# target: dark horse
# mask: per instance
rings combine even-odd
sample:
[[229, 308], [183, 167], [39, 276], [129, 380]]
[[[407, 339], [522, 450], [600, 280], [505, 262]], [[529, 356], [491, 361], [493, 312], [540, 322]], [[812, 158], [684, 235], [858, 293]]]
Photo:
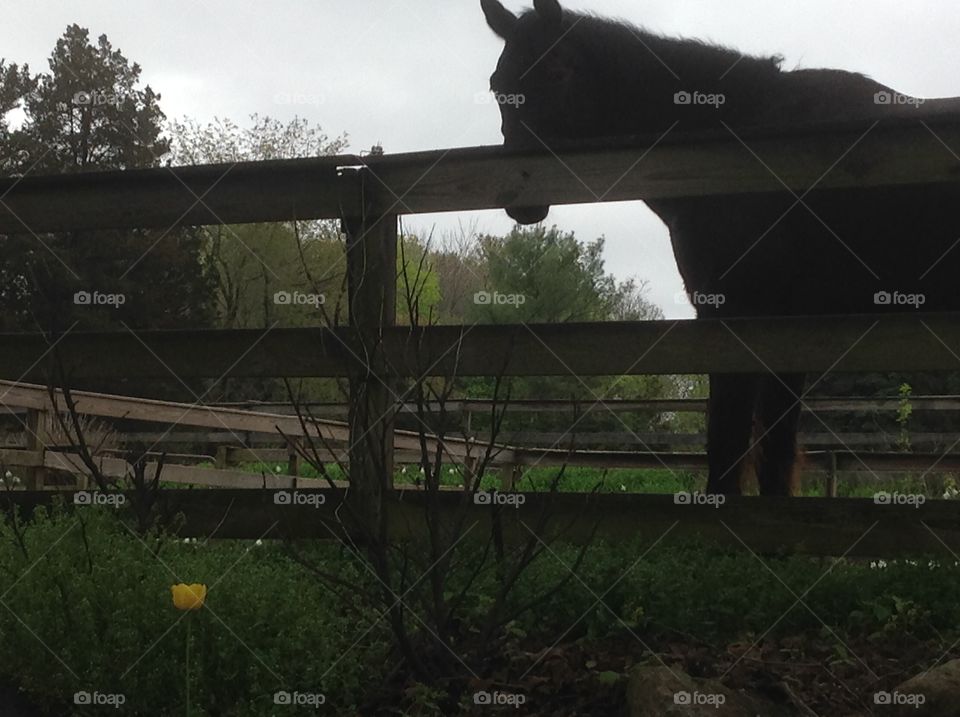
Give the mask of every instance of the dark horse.
[[[627, 24], [563, 10], [557, 0], [535, 0], [533, 9], [517, 17], [496, 0], [480, 0], [488, 24], [506, 43], [490, 85], [500, 100], [505, 146], [543, 149], [558, 141], [633, 135], [659, 136], [669, 132], [719, 130], [732, 142], [744, 129], [862, 120], [865, 134], [876, 120], [925, 119], [960, 112], [958, 100], [914, 100], [859, 74], [827, 69], [783, 71], [780, 57], [749, 57], [732, 50], [692, 40], [661, 37]], [[960, 245], [960, 191], [951, 185], [917, 186], [802, 192], [776, 192], [715, 197], [649, 200], [648, 205], [667, 225], [679, 270], [699, 317], [841, 314], [960, 309]], [[797, 491], [797, 431], [805, 379], [803, 374], [711, 374], [708, 422], [709, 492], [741, 493], [745, 477], [754, 471], [761, 494], [786, 495]], [[524, 224], [544, 220], [550, 207], [507, 207], [508, 215]]]

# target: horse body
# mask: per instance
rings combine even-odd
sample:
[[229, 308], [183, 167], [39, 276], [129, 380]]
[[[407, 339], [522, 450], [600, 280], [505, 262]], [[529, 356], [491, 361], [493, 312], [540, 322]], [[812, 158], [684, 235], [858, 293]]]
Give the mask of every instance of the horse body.
[[[960, 116], [960, 99], [916, 101], [860, 74], [836, 70], [780, 70], [780, 58], [744, 57], [734, 51], [693, 41], [659, 37], [622, 23], [563, 11], [556, 0], [536, 0], [534, 10], [516, 17], [495, 0], [480, 0], [489, 24], [506, 42], [490, 87], [497, 93], [524, 96], [523, 104], [501, 104], [502, 126], [506, 146], [543, 147], [552, 141], [718, 129], [735, 135], [756, 128], [863, 121], [866, 128], [876, 121]], [[923, 297], [923, 310], [960, 310], [960, 249], [951, 251], [960, 234], [959, 190], [951, 186], [909, 186], [809, 192], [795, 196], [787, 191], [745, 195], [650, 200], [646, 202], [668, 227], [677, 264], [699, 317], [873, 313], [894, 310], [881, 302], [883, 293]], [[740, 493], [747, 475], [755, 470], [761, 494], [789, 494], [796, 490], [796, 438], [804, 380], [803, 375], [711, 374], [708, 424], [709, 492]], [[545, 219], [549, 207], [508, 207], [508, 214], [523, 224]], [[677, 101], [681, 93], [697, 93], [704, 103]], [[722, 302], [698, 299], [723, 296]]]

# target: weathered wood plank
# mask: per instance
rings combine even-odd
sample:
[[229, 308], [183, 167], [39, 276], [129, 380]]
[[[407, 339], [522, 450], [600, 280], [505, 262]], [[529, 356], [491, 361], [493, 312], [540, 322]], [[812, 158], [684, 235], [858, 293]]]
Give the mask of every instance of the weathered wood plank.
[[[506, 467], [528, 467], [556, 468], [564, 465], [608, 469], [622, 468], [626, 469], [703, 470], [707, 467], [706, 454], [701, 452], [682, 452], [609, 451], [524, 448], [506, 448], [492, 457], [488, 467], [495, 470]], [[829, 451], [812, 451], [804, 454], [804, 469], [809, 472], [825, 472], [834, 468], [842, 472], [876, 473], [914, 471], [935, 473], [960, 472], [960, 454]], [[39, 452], [5, 448], [0, 457], [7, 468], [39, 466], [72, 471], [85, 475], [89, 472], [75, 455], [53, 451], [45, 453], [42, 465]], [[287, 453], [268, 449], [260, 450], [236, 449], [228, 454], [236, 463], [261, 461], [281, 463], [287, 458]], [[187, 475], [206, 476], [232, 473], [227, 471], [178, 465], [168, 462], [165, 469], [172, 482], [192, 482]], [[127, 476], [127, 464], [121, 459], [101, 455], [97, 460], [105, 475], [117, 478]], [[407, 448], [396, 450], [396, 464], [418, 464], [421, 459], [421, 452]], [[319, 448], [320, 459], [326, 462], [346, 462], [346, 451], [330, 452]], [[259, 475], [233, 470], [236, 475], [244, 477], [243, 487], [259, 487]], [[452, 455], [446, 462], [459, 464], [465, 457], [457, 453], [456, 446], [449, 447]], [[150, 462], [147, 470], [152, 471], [155, 464]], [[252, 482], [245, 479], [251, 477], [258, 479]], [[227, 482], [226, 487], [238, 487]]]
[[[383, 330], [383, 350], [391, 375], [531, 376], [718, 373], [735, 372], [799, 372], [932, 371], [960, 369], [960, 313], [748, 318], [743, 319], [512, 325], [394, 327]], [[43, 382], [55, 356], [60, 357], [70, 378], [170, 378], [170, 370], [181, 377], [298, 377], [313, 376], [346, 377], [362, 363], [360, 346], [351, 328], [272, 329], [265, 338], [262, 330], [158, 331], [68, 334], [51, 353], [47, 337], [25, 334], [0, 336], [0, 376]], [[613, 346], [617, 350], [597, 351], [595, 346]]]
[[[491, 209], [511, 204], [550, 205], [783, 190], [781, 180], [794, 191], [804, 191], [819, 179], [821, 188], [955, 182], [960, 178], [960, 165], [919, 121], [885, 121], [867, 134], [826, 176], [822, 176], [863, 135], [870, 123], [792, 127], [744, 131], [741, 137], [779, 176], [775, 177], [729, 132], [669, 135], [657, 145], [657, 136], [553, 146], [553, 150], [515, 152], [499, 147], [476, 147], [371, 157], [348, 156], [1, 179], [0, 233], [53, 231], [141, 226], [166, 229], [177, 224], [227, 224], [352, 216], [360, 214], [360, 197], [351, 177], [340, 175], [340, 167], [367, 165], [377, 179], [382, 210], [398, 214]], [[960, 126], [955, 118], [930, 118], [928, 123], [947, 146], [960, 146]]]
[[[602, 412], [706, 412], [708, 399], [690, 398], [667, 398], [663, 399], [603, 399]], [[865, 411], [895, 411], [901, 406], [901, 398], [882, 399], [855, 397], [807, 397], [804, 406], [815, 412]], [[596, 399], [586, 399], [576, 402], [566, 399], [511, 399], [508, 408], [508, 413], [559, 413], [589, 410]], [[925, 411], [960, 410], [960, 396], [913, 395], [908, 399], [913, 411]], [[282, 402], [247, 401], [211, 404], [217, 407], [291, 415], [295, 412], [290, 403]], [[494, 403], [493, 399], [452, 399], [444, 402], [443, 409], [447, 414], [489, 412]], [[344, 402], [304, 402], [301, 406], [308, 407], [318, 417], [346, 416], [348, 407]], [[429, 413], [439, 413], [441, 408], [438, 402], [425, 402], [424, 410]], [[406, 413], [417, 413], [418, 407], [412, 403], [403, 403], [397, 410]], [[498, 408], [503, 406], [503, 401], [497, 401]]]
[[[707, 437], [705, 433], [636, 432], [622, 431], [575, 431], [526, 431], [514, 433], [504, 432], [498, 436], [498, 442], [521, 445], [548, 446], [556, 445], [566, 447], [570, 445], [584, 447], [598, 444], [626, 449], [647, 446], [706, 446]], [[851, 447], [893, 449], [900, 438], [899, 434], [889, 434], [879, 430], [872, 433], [802, 433], [798, 435], [799, 444], [806, 447], [838, 448]], [[910, 445], [915, 448], [929, 445], [951, 447], [955, 450], [960, 450], [960, 433], [908, 433]], [[477, 434], [476, 439], [482, 443], [490, 440], [486, 434]]]
[[394, 460], [394, 406], [396, 402], [395, 381], [387, 374], [383, 338], [386, 330], [396, 324], [398, 218], [396, 214], [376, 212], [369, 188], [377, 180], [366, 170], [355, 171], [362, 189], [364, 204], [361, 212], [344, 218], [342, 225], [347, 243], [347, 275], [349, 322], [358, 341], [356, 358], [362, 358], [366, 365], [354, 362], [349, 378], [349, 478], [351, 486], [351, 513], [360, 525], [378, 535], [382, 526], [382, 503], [384, 494], [393, 484]]
[[[731, 497], [721, 506], [677, 504], [671, 495], [627, 495], [563, 493], [552, 495], [526, 493], [523, 506], [498, 510], [506, 541], [525, 540], [547, 502], [553, 518], [543, 538], [549, 538], [564, 525], [563, 539], [582, 543], [597, 525], [598, 537], [616, 541], [638, 538], [651, 542], [663, 538], [664, 545], [697, 537], [740, 551], [748, 549], [757, 553], [795, 552], [800, 554], [890, 558], [905, 555], [937, 554], [953, 561], [960, 546], [960, 501], [929, 500], [922, 505], [877, 505], [870, 499], [818, 498]], [[344, 500], [345, 490], [327, 489], [301, 492], [324, 497], [310, 504], [276, 504], [276, 490], [167, 490], [160, 497], [173, 512], [182, 511], [187, 519], [179, 534], [186, 537], [253, 538], [331, 538], [331, 532], [342, 536], [344, 531], [335, 513]], [[408, 490], [387, 501], [390, 539], [423, 535], [423, 493]], [[0, 493], [0, 509], [10, 510], [15, 504], [29, 512], [34, 506], [49, 504], [56, 495], [50, 491]], [[467, 525], [477, 522], [468, 540], [487, 539], [494, 508], [467, 502]], [[459, 491], [443, 491], [436, 499], [446, 520], [450, 520], [463, 498]], [[72, 504], [71, 493], [64, 493], [68, 505]]]
[[[638, 137], [631, 141], [551, 143], [551, 152], [538, 148], [515, 154], [498, 148], [475, 148], [444, 153], [430, 152], [379, 158], [368, 163], [386, 187], [382, 200], [392, 205], [396, 196], [404, 199], [393, 211], [412, 213], [490, 209], [509, 205], [534, 206], [783, 191], [784, 185], [800, 193], [814, 185], [826, 189], [913, 184], [952, 183], [960, 179], [960, 166], [925, 126], [915, 120], [886, 120], [867, 132], [872, 123], [830, 124], [743, 131], [738, 140], [728, 131], [668, 135], [657, 144], [658, 137]], [[932, 118], [927, 123], [948, 146], [958, 146], [960, 131], [956, 118]]]
[[[182, 426], [222, 429], [235, 441], [249, 433], [267, 434], [282, 442], [281, 432], [292, 437], [304, 437], [309, 433], [321, 447], [325, 440], [337, 446], [349, 441], [349, 430], [345, 423], [319, 420], [307, 422], [306, 432], [296, 416], [248, 411], [82, 391], [70, 391], [78, 414]], [[51, 406], [47, 388], [41, 385], [0, 381], [0, 406], [29, 406], [33, 410], [46, 410]], [[411, 450], [420, 450], [419, 435], [410, 431], [397, 431], [393, 441], [396, 447]], [[465, 455], [468, 448], [464, 440], [451, 437], [444, 440], [447, 451], [454, 455]], [[58, 407], [63, 410], [62, 398], [58, 389]], [[435, 445], [431, 437], [427, 444]]]
[[339, 216], [339, 207], [356, 208], [359, 196], [351, 179], [340, 176], [339, 166], [362, 163], [359, 157], [348, 156], [207, 165], [188, 167], [139, 169], [0, 179], [0, 196], [9, 191], [0, 207], [0, 233], [45, 232], [70, 230], [138, 227], [167, 229], [176, 225], [262, 222]]

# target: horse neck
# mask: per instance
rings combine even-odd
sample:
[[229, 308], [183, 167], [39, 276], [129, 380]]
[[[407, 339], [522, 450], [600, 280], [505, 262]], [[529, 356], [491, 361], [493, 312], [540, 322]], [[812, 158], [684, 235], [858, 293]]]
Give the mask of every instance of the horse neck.
[[[784, 89], [783, 74], [772, 60], [744, 56], [724, 48], [706, 45], [693, 41], [664, 38], [645, 33], [633, 38], [633, 46], [624, 46], [620, 61], [610, 65], [616, 68], [610, 82], [611, 87], [626, 89], [626, 106], [618, 109], [626, 112], [635, 131], [654, 131], [668, 127], [678, 120], [685, 130], [714, 129], [721, 126], [720, 121], [739, 125], [749, 123], [761, 114], [768, 99]], [[725, 102], [719, 107], [681, 107], [674, 102], [674, 95], [679, 92], [723, 96]]]

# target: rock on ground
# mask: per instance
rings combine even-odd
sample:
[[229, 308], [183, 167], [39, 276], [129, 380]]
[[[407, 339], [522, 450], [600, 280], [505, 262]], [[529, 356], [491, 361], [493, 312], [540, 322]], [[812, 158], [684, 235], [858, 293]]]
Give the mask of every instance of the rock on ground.
[[890, 692], [879, 692], [874, 699], [876, 713], [900, 717], [907, 715], [914, 717], [954, 717], [960, 713], [960, 658], [943, 664], [905, 681]]
[[628, 680], [627, 691], [628, 713], [630, 717], [791, 717], [795, 712], [783, 706], [773, 704], [760, 698], [730, 689], [716, 680], [693, 678], [678, 668], [659, 665], [642, 665], [635, 668]]

